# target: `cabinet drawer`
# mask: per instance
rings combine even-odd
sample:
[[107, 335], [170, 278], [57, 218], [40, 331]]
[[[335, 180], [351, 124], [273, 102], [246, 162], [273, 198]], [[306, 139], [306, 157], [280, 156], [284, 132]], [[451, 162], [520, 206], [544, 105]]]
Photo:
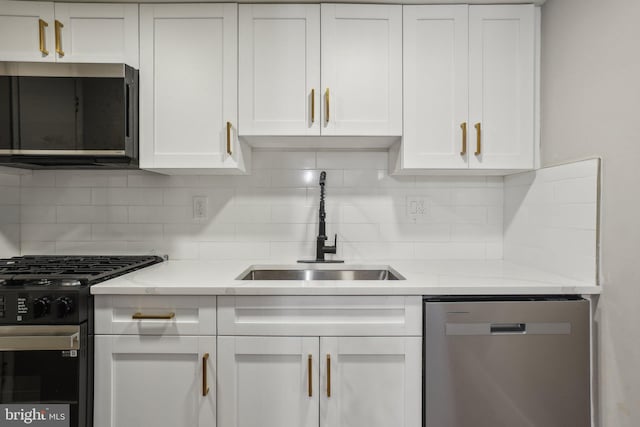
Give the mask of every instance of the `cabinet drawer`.
[[120, 295], [116, 296], [95, 296], [95, 334], [169, 335], [215, 335], [216, 329], [216, 297], [170, 296], [151, 296]]
[[256, 335], [339, 336], [421, 336], [421, 322], [422, 318], [421, 297], [388, 296], [261, 296], [219, 296], [218, 301], [218, 335]]

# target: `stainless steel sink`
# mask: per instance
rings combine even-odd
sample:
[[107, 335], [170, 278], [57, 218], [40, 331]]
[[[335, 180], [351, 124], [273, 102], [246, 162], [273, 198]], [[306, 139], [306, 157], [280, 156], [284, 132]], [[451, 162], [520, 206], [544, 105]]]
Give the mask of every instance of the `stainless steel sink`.
[[303, 280], [307, 281], [318, 280], [329, 281], [352, 280], [406, 280], [399, 273], [388, 267], [364, 268], [342, 268], [338, 269], [332, 268], [282, 268], [263, 266], [254, 266], [244, 271], [236, 280]]

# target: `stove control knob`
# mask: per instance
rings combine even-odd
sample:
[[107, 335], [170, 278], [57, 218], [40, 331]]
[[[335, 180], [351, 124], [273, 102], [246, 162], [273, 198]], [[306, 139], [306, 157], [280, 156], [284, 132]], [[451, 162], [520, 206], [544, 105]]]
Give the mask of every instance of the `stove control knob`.
[[51, 302], [50, 298], [45, 296], [45, 297], [36, 298], [33, 302], [33, 318], [39, 318], [45, 316], [50, 313], [50, 306]]
[[74, 304], [72, 299], [68, 297], [59, 297], [54, 301], [55, 309], [56, 316], [59, 318], [63, 318], [68, 314], [72, 313], [74, 309]]

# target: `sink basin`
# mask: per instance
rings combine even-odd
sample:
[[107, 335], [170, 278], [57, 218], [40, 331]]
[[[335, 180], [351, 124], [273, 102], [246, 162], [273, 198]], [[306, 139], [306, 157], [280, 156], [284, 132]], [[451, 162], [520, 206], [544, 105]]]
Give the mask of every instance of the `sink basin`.
[[363, 268], [350, 267], [336, 268], [316, 268], [302, 267], [298, 268], [292, 267], [283, 268], [264, 266], [254, 266], [244, 271], [236, 280], [303, 280], [307, 281], [318, 280], [330, 281], [351, 280], [405, 280], [405, 278], [389, 267]]

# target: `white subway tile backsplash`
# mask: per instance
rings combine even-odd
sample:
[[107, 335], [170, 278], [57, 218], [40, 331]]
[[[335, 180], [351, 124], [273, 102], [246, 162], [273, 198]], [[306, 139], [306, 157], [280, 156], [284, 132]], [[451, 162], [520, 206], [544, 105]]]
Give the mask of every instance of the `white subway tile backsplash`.
[[29, 241], [21, 240], [20, 243], [20, 247], [15, 254], [16, 256], [20, 254], [25, 255], [51, 255], [56, 254], [56, 241]]
[[56, 171], [45, 171], [33, 170], [30, 174], [20, 175], [20, 187], [54, 187], [56, 183]]
[[[16, 240], [23, 253], [122, 253], [167, 254], [173, 259], [250, 259], [289, 262], [315, 256], [319, 200], [318, 178], [322, 169], [327, 171], [326, 200], [328, 238], [338, 233], [338, 258], [366, 262], [378, 260], [438, 259], [454, 253], [454, 258], [493, 259], [502, 256], [501, 230], [503, 177], [432, 177], [390, 176], [387, 171], [387, 154], [383, 152], [353, 152], [273, 151], [255, 150], [252, 175], [245, 176], [168, 176], [142, 171], [37, 171], [14, 180], [15, 185], [0, 186], [6, 197], [0, 204], [11, 204], [0, 221], [17, 224]], [[425, 198], [426, 214], [416, 219], [407, 215], [407, 197]], [[207, 219], [193, 218], [194, 196], [207, 197]]]
[[486, 245], [482, 243], [443, 242], [441, 243], [435, 243], [425, 242], [425, 243], [415, 243], [415, 258], [429, 260], [477, 260], [486, 259]]
[[0, 205], [0, 224], [4, 225], [9, 224], [19, 224], [20, 222], [21, 210], [19, 205]]
[[[96, 205], [163, 205], [163, 189], [159, 188], [91, 188], [91, 204]], [[72, 189], [78, 191], [82, 189]]]
[[103, 241], [155, 241], [162, 240], [163, 234], [163, 224], [91, 224], [91, 239], [86, 240]]
[[110, 171], [105, 173], [101, 173], [93, 171], [73, 171], [72, 173], [60, 171], [56, 173], [55, 180], [56, 187], [127, 187], [127, 177], [124, 175], [117, 175]]
[[277, 151], [262, 151], [254, 153], [255, 155], [252, 160], [252, 165], [254, 170], [267, 169], [299, 169], [303, 170], [316, 168], [316, 153], [311, 151], [295, 151], [291, 152]]
[[380, 225], [380, 238], [375, 240], [384, 241], [415, 242], [442, 242], [451, 241], [452, 237], [450, 224], [435, 224], [413, 223], [384, 223]]
[[351, 169], [373, 169], [382, 170], [387, 168], [388, 165], [387, 152], [345, 151], [331, 151], [329, 152], [319, 152], [316, 154], [317, 164], [317, 169], [321, 170], [338, 169], [342, 170]]
[[252, 259], [264, 259], [269, 258], [270, 252], [270, 244], [266, 242], [204, 242], [199, 245], [199, 255], [201, 259], [208, 260], [220, 260], [243, 259], [251, 260]]
[[511, 176], [505, 178], [504, 225], [504, 259], [525, 264], [572, 278], [592, 283], [596, 283], [597, 219], [597, 205], [599, 160], [593, 159]]
[[21, 230], [21, 241], [91, 241], [91, 225], [85, 224], [26, 224], [22, 223], [20, 228]]
[[[409, 176], [389, 176], [386, 170], [364, 169], [348, 169], [344, 171], [344, 187], [389, 188], [415, 188], [415, 177]], [[333, 174], [334, 170], [330, 173]]]
[[19, 205], [21, 198], [20, 189], [17, 187], [0, 187], [0, 204], [5, 205]]
[[595, 176], [590, 177], [570, 179], [566, 179], [562, 181], [558, 181], [554, 183], [554, 201], [560, 203], [595, 203], [597, 200], [597, 194], [594, 190], [594, 184]]
[[[126, 206], [91, 206], [69, 205], [67, 206], [57, 206], [55, 212], [56, 222], [61, 223], [72, 224], [76, 223], [81, 224], [104, 223], [128, 223], [128, 211]], [[22, 213], [28, 212], [29, 209], [25, 209]], [[22, 221], [25, 222], [39, 222], [37, 221]]]
[[175, 241], [184, 242], [189, 242], [210, 241], [215, 242], [232, 241], [236, 240], [236, 230], [237, 226], [233, 224], [219, 223], [197, 223], [193, 224], [164, 224], [164, 237], [166, 241], [171, 242]]
[[20, 217], [17, 223], [28, 224], [39, 224], [56, 223], [56, 206], [48, 205], [32, 205], [20, 209]]

